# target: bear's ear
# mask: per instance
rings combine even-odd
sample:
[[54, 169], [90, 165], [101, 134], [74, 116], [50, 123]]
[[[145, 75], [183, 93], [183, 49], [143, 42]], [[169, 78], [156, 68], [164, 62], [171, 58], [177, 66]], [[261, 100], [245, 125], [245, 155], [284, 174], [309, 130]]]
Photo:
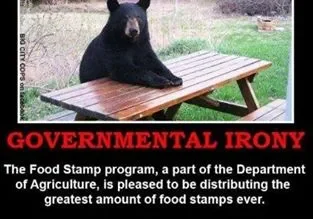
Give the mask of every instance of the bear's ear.
[[113, 12], [114, 11], [120, 6], [118, 1], [116, 0], [107, 0], [107, 6], [110, 12]]
[[136, 4], [138, 5], [144, 9], [146, 10], [146, 8], [147, 10], [150, 5], [150, 0], [138, 0], [140, 1]]

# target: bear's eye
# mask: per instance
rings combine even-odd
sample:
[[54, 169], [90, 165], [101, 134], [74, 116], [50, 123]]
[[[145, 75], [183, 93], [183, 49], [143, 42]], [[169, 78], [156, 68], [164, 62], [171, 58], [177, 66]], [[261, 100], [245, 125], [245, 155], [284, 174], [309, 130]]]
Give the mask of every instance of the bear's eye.
[[140, 16], [136, 16], [136, 19], [140, 22], [142, 22], [142, 18]]

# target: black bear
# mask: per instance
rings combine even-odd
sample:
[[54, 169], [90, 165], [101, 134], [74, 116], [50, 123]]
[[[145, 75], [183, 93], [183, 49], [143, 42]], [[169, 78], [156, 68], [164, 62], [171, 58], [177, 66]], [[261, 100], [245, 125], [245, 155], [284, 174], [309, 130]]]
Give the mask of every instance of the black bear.
[[163, 88], [171, 86], [180, 86], [183, 82], [181, 78], [175, 76], [171, 72], [158, 58], [151, 46], [147, 18], [147, 10], [150, 5], [150, 0], [141, 0], [137, 3], [129, 3], [119, 4], [117, 0], [108, 0], [107, 5], [110, 15], [106, 24], [99, 35], [91, 41], [83, 56], [80, 67], [80, 82], [82, 83], [105, 77], [109, 77], [113, 80], [120, 82], [157, 88]]

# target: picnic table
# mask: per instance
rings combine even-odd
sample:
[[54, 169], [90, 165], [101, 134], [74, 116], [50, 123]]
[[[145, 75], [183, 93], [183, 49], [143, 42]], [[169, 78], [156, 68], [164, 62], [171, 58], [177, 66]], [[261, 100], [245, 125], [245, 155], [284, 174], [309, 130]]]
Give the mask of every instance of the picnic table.
[[[259, 104], [251, 84], [257, 74], [271, 66], [271, 62], [254, 58], [234, 55], [228, 55], [214, 52], [204, 51], [200, 51], [194, 53], [170, 60], [163, 63], [176, 75], [182, 77], [184, 82], [182, 86], [163, 89], [157, 89], [121, 83], [105, 78], [42, 94], [41, 100], [66, 109], [64, 112], [54, 115], [46, 120], [84, 120], [88, 119], [122, 121], [139, 120], [151, 117], [156, 120], [172, 120], [179, 109], [182, 103], [191, 104], [238, 116], [242, 118], [246, 116], [260, 108]], [[237, 82], [246, 105], [242, 105], [225, 101], [212, 99], [208, 96], [215, 90], [223, 87], [233, 82]]]

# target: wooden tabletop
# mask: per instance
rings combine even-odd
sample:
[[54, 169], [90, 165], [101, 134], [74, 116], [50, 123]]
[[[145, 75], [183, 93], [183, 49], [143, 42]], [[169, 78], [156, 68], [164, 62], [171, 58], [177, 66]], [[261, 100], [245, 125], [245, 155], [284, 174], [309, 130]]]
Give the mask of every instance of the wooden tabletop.
[[170, 107], [206, 93], [229, 83], [255, 74], [271, 66], [271, 62], [252, 58], [232, 55], [228, 55], [205, 51], [198, 52], [165, 62], [165, 65], [176, 75], [182, 77], [184, 82], [182, 86], [173, 88], [161, 89], [157, 89], [120, 83], [106, 78], [47, 93], [41, 95], [41, 100], [62, 107], [66, 109], [75, 111], [83, 115], [102, 120], [136, 120], [149, 115], [163, 109]]

